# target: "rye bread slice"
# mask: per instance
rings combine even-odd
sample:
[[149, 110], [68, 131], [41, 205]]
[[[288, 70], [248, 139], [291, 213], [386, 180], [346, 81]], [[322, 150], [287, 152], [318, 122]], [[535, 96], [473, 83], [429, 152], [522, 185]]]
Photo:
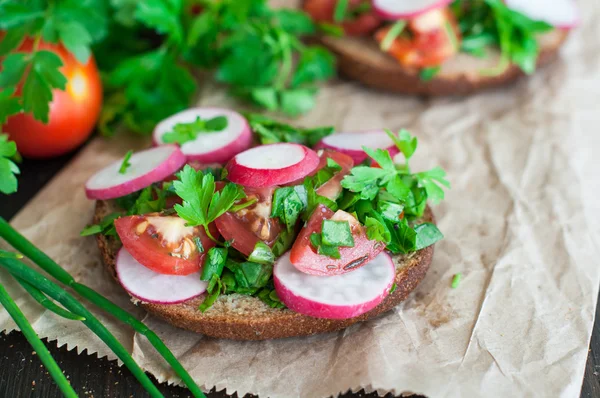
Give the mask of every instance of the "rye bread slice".
[[[432, 80], [424, 81], [420, 78], [418, 70], [404, 67], [388, 54], [381, 51], [375, 40], [371, 38], [362, 38], [344, 37], [340, 38], [328, 37], [321, 37], [320, 42], [336, 54], [338, 61], [338, 68], [342, 75], [374, 88], [405, 94], [412, 94], [430, 96], [457, 95], [463, 95], [488, 88], [505, 85], [525, 75], [516, 65], [512, 64], [501, 74], [494, 76], [482, 75], [479, 71], [497, 66], [500, 60], [500, 52], [494, 49], [490, 49], [487, 58], [478, 58], [464, 53], [460, 53], [443, 64], [441, 70]], [[548, 64], [557, 57], [558, 51], [568, 35], [567, 31], [557, 29], [539, 36], [540, 52], [537, 62], [538, 68]]]
[[[204, 299], [204, 295], [178, 304], [155, 304], [147, 303], [131, 298], [135, 303], [141, 306], [147, 311], [175, 326], [213, 337], [240, 340], [260, 340], [310, 335], [335, 331], [372, 318], [391, 309], [405, 299], [424, 277], [430, 265], [434, 251], [432, 246], [406, 256], [394, 256], [397, 270], [395, 282], [398, 287], [381, 304], [366, 314], [352, 319], [340, 320], [317, 319], [299, 314], [287, 309], [274, 309], [263, 303], [260, 299], [239, 294], [223, 295], [219, 297], [211, 308], [203, 313], [197, 308]], [[97, 242], [102, 254], [104, 262], [112, 276], [118, 281], [115, 270], [115, 257], [121, 245], [117, 239], [97, 234]], [[115, 205], [109, 201], [96, 201], [94, 223], [98, 222], [106, 215], [116, 211]], [[423, 220], [429, 222], [435, 222], [432, 211], [428, 207]]]

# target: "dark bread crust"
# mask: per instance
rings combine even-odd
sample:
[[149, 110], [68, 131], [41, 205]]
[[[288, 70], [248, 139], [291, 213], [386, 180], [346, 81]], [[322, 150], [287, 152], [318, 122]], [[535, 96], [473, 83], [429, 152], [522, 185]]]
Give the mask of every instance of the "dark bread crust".
[[[345, 37], [341, 38], [323, 37], [319, 41], [336, 54], [338, 61], [338, 68], [342, 75], [374, 88], [405, 94], [412, 94], [429, 96], [464, 95], [488, 88], [505, 85], [525, 75], [516, 65], [512, 64], [501, 74], [494, 76], [484, 76], [478, 72], [482, 69], [494, 67], [499, 61], [499, 55], [490, 49], [490, 55], [485, 61], [466, 54], [460, 54], [445, 63], [439, 73], [431, 81], [424, 81], [420, 79], [418, 70], [403, 67], [389, 55], [381, 51], [374, 39]], [[557, 57], [558, 51], [568, 35], [568, 31], [554, 30], [539, 37], [541, 50], [536, 66], [541, 67], [550, 63]]]
[[[213, 337], [240, 340], [260, 340], [299, 336], [304, 336], [340, 330], [358, 322], [365, 321], [390, 310], [407, 298], [408, 294], [418, 285], [425, 276], [433, 257], [433, 247], [429, 247], [407, 256], [395, 256], [394, 260], [397, 264], [396, 281], [397, 288], [381, 304], [369, 312], [358, 317], [344, 320], [332, 320], [312, 318], [284, 309], [272, 309], [257, 298], [238, 295], [221, 296], [210, 310], [203, 313], [198, 310], [198, 306], [204, 300], [203, 296], [178, 304], [165, 305], [163, 304], [137, 303], [150, 313], [165, 320], [175, 326]], [[120, 243], [114, 238], [97, 235], [97, 241], [105, 264], [113, 277], [117, 280], [115, 269], [115, 259]], [[99, 222], [103, 216], [113, 211], [109, 202], [97, 200], [94, 221]], [[433, 214], [428, 207], [423, 221], [435, 222]]]

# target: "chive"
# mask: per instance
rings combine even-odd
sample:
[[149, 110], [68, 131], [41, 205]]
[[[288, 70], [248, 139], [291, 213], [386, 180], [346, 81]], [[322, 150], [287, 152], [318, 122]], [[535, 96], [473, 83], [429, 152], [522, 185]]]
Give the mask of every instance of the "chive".
[[131, 151], [130, 149], [126, 154], [121, 165], [119, 169], [119, 173], [121, 174], [125, 174], [127, 170], [131, 165], [129, 162], [130, 159], [133, 153], [132, 149]]
[[453, 289], [457, 288], [460, 283], [462, 274], [460, 273], [458, 273], [453, 276], [451, 284], [451, 288]]
[[62, 304], [66, 309], [85, 317], [83, 323], [101, 339], [117, 356], [127, 367], [152, 397], [164, 397], [161, 393], [144, 372], [134, 360], [126, 349], [104, 325], [79, 302], [70, 294], [43, 276], [19, 261], [12, 259], [0, 259], [0, 265], [9, 271], [16, 278], [21, 279], [34, 286], [49, 296]]
[[66, 377], [50, 353], [19, 308], [2, 285], [0, 283], [0, 303], [6, 310], [17, 325], [36, 353], [66, 398], [77, 398], [78, 396], [71, 386]]
[[69, 311], [59, 306], [52, 301], [48, 299], [46, 295], [40, 290], [22, 279], [16, 278], [16, 279], [21, 285], [36, 301], [47, 309], [64, 318], [71, 320], [83, 321], [85, 318]]
[[84, 285], [77, 283], [71, 275], [44, 253], [37, 248], [10, 225], [4, 218], [0, 217], [0, 236], [22, 253], [60, 282], [70, 287], [87, 300], [104, 310], [123, 322], [133, 327], [135, 331], [145, 336], [152, 345], [163, 357], [190, 390], [194, 397], [200, 397], [205, 398], [205, 396], [198, 386], [172, 353], [158, 336], [143, 323], [132, 315], [92, 289]]
[[3, 250], [0, 250], [0, 258], [8, 258], [19, 259], [23, 258], [23, 255], [19, 253], [16, 253]]
[[399, 20], [390, 28], [380, 45], [381, 50], [388, 51], [395, 40], [402, 32], [406, 25], [406, 21], [402, 20]]

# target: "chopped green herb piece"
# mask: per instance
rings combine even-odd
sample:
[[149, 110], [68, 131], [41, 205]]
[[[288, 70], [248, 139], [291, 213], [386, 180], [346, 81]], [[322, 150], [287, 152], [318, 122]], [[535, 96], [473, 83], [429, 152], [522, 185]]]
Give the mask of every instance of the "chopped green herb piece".
[[209, 282], [207, 289], [208, 294], [200, 305], [199, 308], [200, 311], [203, 312], [207, 311], [214, 303], [221, 294], [223, 290], [223, 285], [218, 275], [213, 274]]
[[130, 149], [126, 154], [119, 169], [119, 173], [121, 174], [125, 174], [127, 170], [131, 165], [129, 161], [133, 153], [132, 149], [131, 151]]
[[212, 248], [208, 250], [204, 264], [202, 268], [202, 271], [200, 279], [204, 281], [209, 281], [215, 276], [220, 277], [223, 271], [228, 255], [228, 250], [225, 248], [212, 247]]
[[223, 130], [227, 128], [228, 122], [227, 118], [224, 116], [217, 116], [213, 118], [204, 120], [198, 116], [195, 121], [187, 123], [177, 123], [170, 132], [165, 133], [162, 137], [163, 142], [168, 143], [172, 143], [183, 144], [187, 142], [195, 140], [199, 134], [205, 133], [215, 133]]
[[386, 34], [383, 40], [380, 45], [381, 51], [388, 51], [393, 43], [400, 35], [403, 31], [406, 26], [407, 22], [404, 20], [399, 20], [393, 24]]
[[346, 15], [348, 11], [349, 4], [349, 0], [337, 0], [337, 2], [334, 11], [334, 22], [339, 23], [343, 22], [345, 19]]
[[458, 273], [453, 276], [451, 284], [451, 288], [454, 289], [458, 287], [460, 283], [462, 275], [461, 273]]
[[88, 236], [98, 234], [113, 236], [117, 236], [113, 221], [123, 215], [120, 213], [111, 213], [103, 218], [99, 224], [95, 224], [87, 226], [80, 232], [80, 236]]
[[304, 187], [300, 188], [292, 187], [285, 187], [276, 189], [273, 198], [273, 203], [271, 213], [271, 217], [280, 219], [286, 226], [288, 231], [294, 230], [300, 215], [306, 206], [300, 195], [304, 192]]
[[441, 68], [440, 66], [436, 66], [432, 67], [426, 67], [422, 69], [421, 70], [419, 74], [421, 80], [425, 82], [431, 81], [436, 75], [440, 72]]
[[397, 283], [396, 285], [395, 281], [390, 289], [389, 294], [392, 294], [397, 288]]
[[248, 258], [249, 261], [261, 264], [273, 264], [275, 260], [275, 257], [270, 248], [270, 247], [263, 242], [262, 241], [258, 241], [253, 251]]
[[196, 236], [195, 236], [193, 240], [199, 253], [204, 253], [204, 248], [200, 238]]
[[414, 227], [416, 234], [415, 250], [419, 250], [432, 245], [439, 241], [443, 239], [443, 234], [439, 230], [435, 224], [429, 223], [424, 223]]
[[348, 220], [346, 221], [323, 220], [322, 225], [322, 244], [324, 245], [333, 246], [354, 247], [354, 241]]

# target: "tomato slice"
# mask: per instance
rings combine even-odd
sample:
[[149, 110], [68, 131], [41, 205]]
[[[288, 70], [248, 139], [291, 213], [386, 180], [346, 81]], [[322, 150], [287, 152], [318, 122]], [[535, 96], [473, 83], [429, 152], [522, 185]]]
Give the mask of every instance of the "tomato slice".
[[[167, 216], [156, 213], [151, 213], [143, 216], [138, 215], [122, 217], [114, 221], [116, 230], [125, 248], [137, 261], [146, 267], [160, 274], [179, 275], [187, 275], [200, 271], [203, 264], [206, 252], [216, 244], [206, 235], [203, 227], [187, 227], [184, 220], [176, 216]], [[219, 235], [218, 230], [211, 224], [209, 229], [214, 238], [218, 239]], [[204, 252], [199, 252], [195, 239], [200, 238]]]
[[332, 178], [316, 189], [318, 195], [326, 197], [334, 201], [339, 197], [342, 192], [341, 180], [350, 173], [350, 171], [354, 165], [353, 159], [347, 155], [336, 151], [328, 150], [324, 150], [320, 157], [320, 162], [317, 171], [321, 169], [327, 165], [327, 159], [331, 159], [337, 163], [341, 168]]
[[[378, 28], [382, 23], [381, 19], [376, 16], [373, 12], [364, 12], [351, 19], [343, 21], [339, 26], [343, 29], [345, 34], [351, 36], [363, 36], [368, 35]], [[334, 23], [334, 14], [336, 5], [338, 0], [308, 0], [304, 2], [304, 9], [312, 18], [316, 22]], [[365, 0], [351, 0], [349, 3], [350, 10], [353, 10], [365, 3], [369, 2]]]
[[274, 190], [278, 187], [258, 188], [243, 187], [247, 197], [244, 201], [257, 199], [256, 203], [235, 213], [227, 212], [215, 220], [215, 224], [224, 240], [232, 241], [232, 246], [244, 255], [249, 256], [252, 252], [259, 241], [261, 241], [272, 247], [280, 233], [283, 227], [278, 219], [270, 217], [272, 205], [272, 201]]
[[[399, 37], [392, 44], [387, 52], [399, 61], [402, 65], [419, 68], [439, 66], [445, 61], [456, 54], [459, 50], [456, 42], [460, 40], [460, 32], [454, 15], [447, 9], [431, 11], [410, 21], [408, 27], [413, 37]], [[376, 40], [381, 43], [391, 27], [386, 27], [377, 31], [375, 35]], [[449, 28], [453, 32], [448, 32]]]
[[[302, 272], [314, 275], [338, 275], [352, 271], [366, 264], [384, 250], [385, 246], [382, 242], [367, 239], [365, 228], [349, 213], [339, 210], [335, 213], [324, 205], [319, 205], [312, 214], [307, 224], [301, 231], [291, 249], [290, 260], [292, 264]], [[320, 233], [322, 229], [322, 223], [326, 218], [340, 221], [344, 220], [349, 222], [355, 245], [354, 247], [339, 247], [341, 259], [334, 259], [317, 253], [309, 240], [312, 233]]]

